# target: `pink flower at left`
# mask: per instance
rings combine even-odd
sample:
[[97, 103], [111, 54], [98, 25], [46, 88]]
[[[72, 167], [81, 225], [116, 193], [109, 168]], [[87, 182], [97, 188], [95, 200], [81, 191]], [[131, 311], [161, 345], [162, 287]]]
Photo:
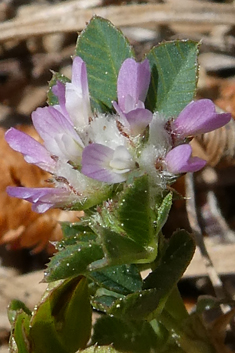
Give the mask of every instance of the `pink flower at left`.
[[[64, 84], [58, 81], [53, 88], [53, 92], [58, 98], [59, 104], [38, 109], [32, 113], [32, 118], [33, 124], [43, 141], [43, 145], [26, 134], [14, 128], [9, 129], [5, 135], [6, 140], [12, 149], [23, 154], [26, 161], [36, 165], [42, 169], [52, 174], [55, 188], [46, 188], [8, 187], [7, 191], [9, 195], [27, 200], [33, 203], [33, 210], [40, 213], [54, 207], [76, 209], [85, 206], [89, 198], [88, 207], [93, 203], [97, 203], [100, 197], [102, 198], [102, 193], [107, 194], [108, 190], [107, 185], [101, 185], [95, 180], [91, 179], [80, 173], [78, 169], [81, 165], [82, 153], [84, 148], [84, 144], [80, 136], [79, 131], [86, 129], [91, 113], [86, 66], [83, 60], [79, 57], [75, 57], [73, 61], [71, 83]], [[92, 202], [92, 194], [95, 195]]]
[[[8, 187], [7, 191], [9, 195], [31, 201], [36, 212], [44, 212], [50, 208], [56, 207], [73, 209], [91, 207], [109, 196], [113, 184], [125, 182], [129, 173], [136, 168], [135, 153], [135, 139], [142, 134], [151, 121], [153, 113], [145, 108], [144, 104], [150, 81], [150, 69], [148, 59], [139, 64], [133, 59], [126, 59], [120, 68], [117, 85], [118, 103], [114, 104], [117, 114], [108, 115], [102, 114], [92, 114], [90, 103], [86, 63], [79, 57], [75, 57], [73, 61], [71, 82], [65, 83], [58, 81], [52, 88], [53, 93], [58, 99], [59, 104], [38, 109], [32, 113], [33, 124], [43, 141], [41, 144], [25, 134], [13, 128], [7, 131], [6, 140], [13, 149], [23, 154], [26, 161], [34, 164], [52, 174], [55, 188], [40, 189], [21, 187]], [[126, 135], [120, 130], [126, 130]]]

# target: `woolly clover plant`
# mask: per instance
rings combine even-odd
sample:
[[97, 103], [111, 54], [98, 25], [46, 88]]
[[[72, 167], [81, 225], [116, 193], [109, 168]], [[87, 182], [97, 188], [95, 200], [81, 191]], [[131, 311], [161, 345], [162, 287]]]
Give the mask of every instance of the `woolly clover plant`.
[[[185, 230], [176, 231], [169, 240], [165, 239], [161, 230], [167, 219], [172, 202], [172, 193], [169, 187], [181, 174], [201, 170], [207, 162], [193, 155], [189, 141], [195, 136], [221, 127], [228, 123], [231, 117], [228, 113], [217, 114], [212, 100], [204, 99], [197, 101], [193, 99], [197, 78], [197, 43], [189, 41], [179, 41], [161, 44], [150, 51], [142, 62], [137, 62], [128, 43], [121, 32], [104, 19], [94, 17], [79, 37], [72, 63], [72, 80], [54, 73], [48, 96], [49, 105], [32, 113], [32, 121], [43, 142], [39, 142], [14, 128], [6, 131], [6, 140], [13, 149], [23, 154], [26, 161], [36, 165], [51, 174], [53, 183], [46, 188], [8, 187], [7, 191], [9, 195], [27, 200], [33, 204], [33, 210], [40, 213], [52, 208], [60, 208], [72, 210], [84, 210], [84, 216], [78, 224], [63, 224], [64, 239], [57, 244], [57, 252], [51, 260], [45, 273], [45, 280], [50, 282], [49, 289], [33, 313], [17, 302], [12, 303], [8, 312], [15, 313], [10, 348], [12, 352], [50, 352], [72, 353], [78, 350], [108, 352], [216, 352], [215, 348], [206, 335], [197, 335], [193, 328], [193, 321], [185, 309], [177, 289], [177, 283], [191, 260], [195, 247], [193, 239]], [[107, 314], [99, 318], [95, 324], [91, 338], [91, 307]], [[152, 270], [145, 280], [141, 278], [140, 272], [144, 267]]]

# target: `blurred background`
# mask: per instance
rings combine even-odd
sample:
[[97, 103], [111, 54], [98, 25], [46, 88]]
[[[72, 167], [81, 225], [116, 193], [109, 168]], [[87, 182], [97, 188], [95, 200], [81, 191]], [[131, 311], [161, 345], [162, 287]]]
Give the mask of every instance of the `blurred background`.
[[[200, 41], [198, 92], [196, 98], [211, 98], [219, 109], [229, 112], [235, 117], [235, 1], [191, 0], [168, 0], [130, 1], [108, 0], [0, 0], [0, 245], [0, 353], [7, 352], [7, 343], [9, 335], [9, 326], [6, 314], [6, 306], [12, 298], [21, 299], [32, 308], [45, 288], [45, 284], [38, 284], [43, 277], [42, 270], [54, 250], [53, 242], [60, 239], [62, 235], [59, 221], [76, 221], [83, 215], [78, 212], [66, 212], [52, 209], [42, 216], [31, 211], [31, 205], [24, 201], [8, 197], [5, 190], [7, 185], [43, 187], [48, 175], [37, 168], [26, 163], [20, 154], [10, 150], [4, 139], [4, 133], [10, 126], [16, 126], [38, 140], [38, 136], [32, 126], [30, 117], [33, 110], [46, 104], [48, 83], [52, 76], [51, 71], [59, 71], [70, 78], [71, 62], [78, 33], [83, 30], [86, 24], [95, 14], [109, 19], [113, 24], [121, 29], [133, 47], [138, 60], [142, 59], [145, 53], [160, 42], [178, 39], [188, 39]], [[235, 167], [235, 124], [232, 120], [227, 127], [193, 139], [192, 144], [195, 153], [208, 161], [208, 166], [194, 177], [196, 201], [196, 209], [206, 245], [216, 270], [221, 276], [224, 289], [229, 298], [235, 298]], [[207, 277], [207, 270], [198, 251], [180, 286], [190, 311], [199, 294], [214, 294], [214, 289]], [[170, 218], [165, 227], [165, 232], [168, 237], [175, 228], [184, 227], [190, 231], [184, 199], [179, 197], [171, 212]], [[185, 178], [181, 177], [174, 187], [184, 197], [190, 197], [185, 190]]]

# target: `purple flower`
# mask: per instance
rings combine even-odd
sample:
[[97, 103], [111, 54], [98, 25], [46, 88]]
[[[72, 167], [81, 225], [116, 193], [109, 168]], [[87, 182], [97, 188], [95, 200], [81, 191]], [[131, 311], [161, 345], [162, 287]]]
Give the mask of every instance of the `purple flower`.
[[51, 154], [61, 158], [62, 160], [71, 161], [76, 165], [80, 159], [81, 161], [81, 156], [84, 145], [81, 139], [70, 122], [67, 119], [61, 112], [53, 107], [49, 106], [50, 107], [39, 108], [34, 112], [32, 113], [32, 117], [33, 123], [37, 131], [41, 137], [44, 141], [44, 145]]
[[[89, 117], [91, 117], [91, 111], [89, 94], [87, 74], [86, 65], [84, 61], [79, 57], [75, 57], [73, 61], [72, 72], [72, 78], [71, 83], [65, 83], [65, 106], [71, 120], [76, 127], [77, 128], [82, 128], [87, 125], [88, 125], [89, 121]], [[61, 94], [62, 97], [62, 91]]]
[[166, 168], [168, 171], [174, 174], [177, 174], [189, 172], [195, 172], [201, 169], [206, 165], [206, 161], [197, 157], [193, 157], [191, 156], [192, 152], [192, 147], [188, 144], [183, 144], [174, 148], [170, 151], [167, 154], [165, 158]]
[[81, 129], [88, 125], [89, 121], [89, 117], [92, 115], [91, 111], [88, 84], [86, 65], [84, 61], [80, 57], [76, 57], [73, 59], [72, 72], [72, 77], [71, 82], [67, 82], [64, 84], [59, 81], [52, 87], [52, 91], [57, 97], [60, 105], [55, 105], [54, 108], [61, 112], [76, 128]]
[[115, 183], [119, 183], [125, 181], [127, 177], [127, 173], [131, 171], [135, 166], [135, 164], [130, 154], [125, 146], [119, 146], [114, 150], [106, 146], [97, 143], [93, 143], [85, 147], [82, 158], [82, 168], [81, 172], [85, 175], [96, 180], [97, 180], [111, 184]]
[[65, 84], [60, 81], [57, 81], [55, 85], [52, 88], [52, 92], [53, 92], [55, 96], [57, 96], [59, 103], [58, 105], [54, 105], [53, 107], [59, 111], [64, 117], [66, 117], [69, 122], [71, 122], [71, 120], [68, 113], [66, 109], [65, 103]]
[[118, 104], [114, 101], [113, 105], [118, 114], [120, 115], [122, 124], [127, 127], [131, 135], [135, 136], [143, 132], [146, 127], [148, 126], [152, 119], [152, 114], [149, 110], [145, 109], [144, 103], [148, 91], [150, 80], [150, 70], [149, 63], [147, 59], [140, 63], [138, 63], [133, 59], [129, 58], [124, 61], [120, 69], [117, 82], [117, 86]]
[[109, 185], [97, 182], [97, 180], [88, 178], [79, 171], [81, 164], [82, 156], [82, 152], [85, 146], [85, 142], [89, 141], [90, 137], [88, 132], [89, 120], [91, 113], [86, 66], [81, 58], [77, 57], [73, 60], [72, 75], [72, 82], [64, 84], [58, 81], [56, 85], [52, 88], [53, 93], [58, 96], [59, 105], [51, 106], [37, 109], [32, 115], [33, 124], [43, 141], [43, 145], [38, 142], [29, 136], [13, 128], [6, 132], [6, 140], [13, 149], [23, 154], [26, 161], [35, 164], [41, 168], [53, 174], [53, 179], [55, 184], [55, 188], [27, 188], [9, 187], [7, 190], [9, 195], [27, 200], [33, 203], [33, 210], [40, 212], [44, 212], [50, 208], [55, 207], [75, 207], [79, 208], [83, 207], [90, 207], [106, 198], [110, 191]]
[[149, 86], [150, 80], [150, 70], [149, 63], [147, 59], [140, 63], [138, 63], [133, 59], [129, 58], [124, 61], [120, 69], [117, 82], [118, 100], [118, 104], [121, 109], [125, 112], [129, 112], [137, 107], [142, 108], [144, 107], [143, 102], [145, 101]]
[[37, 141], [28, 135], [14, 128], [10, 128], [5, 134], [5, 138], [11, 148], [18, 152], [22, 153], [26, 162], [31, 163], [36, 165], [42, 169], [53, 174], [55, 171], [56, 163], [55, 161], [45, 147]]
[[32, 208], [34, 212], [42, 213], [46, 211], [51, 208], [58, 207], [63, 207], [74, 201], [74, 197], [68, 189], [64, 188], [38, 188], [16, 187], [7, 187], [7, 192], [10, 196], [20, 198], [28, 201], [33, 204]]
[[[52, 174], [55, 188], [43, 188], [11, 187], [7, 189], [9, 195], [27, 200], [33, 204], [33, 211], [42, 212], [55, 207], [83, 209], [99, 203], [108, 197], [112, 189], [111, 184], [126, 182], [129, 172], [139, 169], [140, 174], [148, 174], [152, 183], [158, 184], [160, 188], [165, 188], [167, 183], [172, 181], [172, 175], [200, 170], [207, 163], [203, 160], [192, 156], [192, 147], [188, 144], [181, 144], [186, 137], [197, 134], [207, 132], [222, 126], [230, 120], [230, 114], [217, 114], [213, 103], [206, 99], [188, 104], [175, 120], [166, 124], [162, 117], [156, 111], [153, 115], [144, 105], [150, 81], [150, 67], [147, 59], [140, 63], [132, 59], [128, 59], [123, 62], [118, 75], [117, 88], [118, 102], [112, 102], [118, 114], [114, 116], [96, 113], [92, 117], [90, 102], [86, 66], [81, 58], [75, 57], [73, 61], [71, 83], [63, 83], [58, 81], [52, 89], [53, 93], [58, 97], [59, 104], [52, 106], [37, 109], [32, 115], [33, 123], [44, 143], [41, 144], [29, 136], [13, 128], [7, 131], [6, 140], [13, 149], [23, 154], [26, 161], [34, 164]], [[144, 132], [149, 125], [149, 132], [144, 140], [136, 137]]]
[[214, 104], [211, 100], [207, 99], [202, 99], [200, 100], [191, 102], [186, 106], [176, 119], [172, 122], [171, 127], [173, 133], [181, 139], [191, 136], [195, 136], [199, 134], [203, 134], [219, 128], [223, 126], [229, 122], [231, 118], [231, 113], [224, 113], [220, 114], [216, 113]]

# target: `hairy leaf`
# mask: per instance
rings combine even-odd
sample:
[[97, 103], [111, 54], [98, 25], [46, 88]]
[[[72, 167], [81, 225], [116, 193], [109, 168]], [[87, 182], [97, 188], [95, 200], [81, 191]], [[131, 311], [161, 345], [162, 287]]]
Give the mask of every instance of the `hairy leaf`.
[[125, 59], [133, 56], [132, 49], [121, 31], [114, 27], [112, 23], [100, 17], [94, 16], [78, 38], [76, 49], [76, 55], [81, 57], [86, 62], [87, 68], [89, 86], [92, 108], [101, 112], [106, 112], [112, 109], [112, 101], [117, 99], [117, 75], [122, 64]]
[[85, 273], [90, 270], [88, 267], [94, 262], [98, 260], [103, 258], [104, 255], [101, 246], [94, 242], [79, 242], [74, 245], [69, 245], [63, 250], [55, 254], [51, 260], [45, 273], [44, 279], [48, 282], [54, 281], [80, 275]]
[[175, 41], [162, 43], [158, 46], [153, 48], [146, 56], [150, 62], [151, 70], [151, 82], [147, 97], [146, 104], [149, 109], [153, 111], [158, 111], [163, 114], [167, 118], [172, 116], [177, 116], [186, 105], [194, 99], [198, 75], [198, 66], [197, 62], [198, 50], [198, 42], [177, 40]]
[[116, 301], [109, 310], [109, 314], [129, 320], [134, 318], [135, 320], [148, 318], [154, 315], [154, 318], [158, 313], [160, 314], [168, 297], [187, 267], [193, 255], [195, 248], [195, 244], [191, 236], [185, 231], [181, 230], [173, 234], [169, 242], [169, 244], [158, 266], [145, 280], [143, 290], [136, 293], [127, 295], [124, 299]]

